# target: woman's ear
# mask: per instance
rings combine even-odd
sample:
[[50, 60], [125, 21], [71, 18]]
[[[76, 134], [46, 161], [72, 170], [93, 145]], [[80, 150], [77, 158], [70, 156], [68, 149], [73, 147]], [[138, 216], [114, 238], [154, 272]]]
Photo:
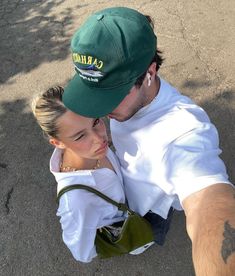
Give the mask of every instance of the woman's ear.
[[65, 146], [62, 142], [55, 138], [50, 138], [49, 141], [49, 143], [55, 147], [62, 149], [66, 148], [65, 147]]

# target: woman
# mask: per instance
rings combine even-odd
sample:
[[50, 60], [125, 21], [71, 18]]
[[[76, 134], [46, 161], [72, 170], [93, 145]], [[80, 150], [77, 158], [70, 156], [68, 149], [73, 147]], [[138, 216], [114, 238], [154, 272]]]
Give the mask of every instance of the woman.
[[[125, 202], [125, 197], [123, 187], [121, 174], [118, 162], [114, 154], [108, 147], [108, 139], [104, 122], [100, 119], [87, 118], [76, 114], [70, 111], [63, 105], [62, 100], [63, 88], [59, 87], [55, 87], [50, 89], [34, 100], [32, 106], [33, 111], [38, 123], [44, 132], [48, 137], [50, 142], [55, 148], [50, 161], [50, 169], [55, 177], [58, 184], [57, 191], [60, 191], [63, 187], [74, 184], [84, 184], [92, 187], [104, 193], [113, 199], [119, 202]], [[63, 240], [70, 250], [76, 260], [84, 262], [89, 262], [97, 255], [94, 243], [97, 228], [123, 220], [123, 214], [114, 206], [93, 194], [83, 190], [73, 190], [64, 194], [60, 200], [57, 215], [61, 217], [60, 220], [63, 232]]]
[[[34, 99], [32, 106], [33, 113], [38, 123], [48, 138], [50, 142], [55, 148], [50, 161], [50, 171], [55, 176], [57, 183], [57, 193], [64, 187], [75, 184], [83, 184], [92, 187], [118, 202], [125, 203], [125, 196], [123, 186], [122, 177], [119, 164], [114, 154], [108, 147], [108, 138], [104, 122], [98, 118], [94, 119], [81, 116], [70, 111], [63, 105], [62, 100], [63, 88], [59, 87], [53, 87]], [[84, 262], [89, 262], [97, 255], [95, 245], [96, 229], [124, 220], [123, 212], [119, 211], [115, 206], [109, 203], [92, 193], [84, 190], [79, 189], [69, 191], [62, 195], [60, 199], [57, 215], [61, 217], [60, 221], [63, 232], [63, 240], [76, 260]], [[132, 252], [132, 254], [140, 254], [150, 246], [145, 246]]]

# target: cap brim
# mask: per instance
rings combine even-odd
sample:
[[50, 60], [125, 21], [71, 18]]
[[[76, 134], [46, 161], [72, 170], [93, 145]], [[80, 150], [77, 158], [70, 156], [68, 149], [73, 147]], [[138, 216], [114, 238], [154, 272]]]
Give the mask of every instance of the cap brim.
[[119, 104], [129, 92], [133, 86], [136, 80], [132, 80], [127, 84], [117, 87], [109, 89], [100, 88], [94, 87], [89, 86], [85, 84], [77, 73], [64, 89], [63, 98], [63, 102], [66, 107], [72, 111], [80, 115], [93, 118], [102, 117], [112, 112]]

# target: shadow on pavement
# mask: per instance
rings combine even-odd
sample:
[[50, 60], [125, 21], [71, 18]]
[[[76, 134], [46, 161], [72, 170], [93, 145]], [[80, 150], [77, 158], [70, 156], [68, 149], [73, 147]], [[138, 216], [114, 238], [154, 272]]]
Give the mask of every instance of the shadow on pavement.
[[[70, 50], [69, 46], [70, 44], [71, 35], [69, 31], [73, 22], [71, 15], [71, 8], [61, 9], [61, 13], [58, 13], [59, 6], [66, 0], [48, 1], [33, 0], [29, 1], [11, 1], [5, 1], [1, 2], [0, 13], [0, 33], [1, 39], [0, 50], [1, 54], [0, 73], [0, 82], [5, 83], [8, 79], [21, 72], [28, 72], [44, 62], [49, 62], [55, 60], [62, 60], [66, 58]], [[52, 12], [56, 5], [57, 13]]]
[[[56, 259], [50, 250], [60, 239], [59, 230], [57, 237], [54, 229], [59, 226], [57, 219], [55, 216], [56, 206], [54, 198], [56, 192], [56, 188], [54, 180], [48, 171], [48, 162], [51, 151], [51, 149], [43, 139], [41, 132], [35, 122], [31, 113], [26, 111], [28, 102], [23, 99], [10, 102], [6, 101], [0, 103], [0, 154], [1, 158], [0, 163], [1, 192], [0, 197], [1, 202], [0, 215], [0, 222], [1, 226], [0, 237], [1, 241], [0, 250], [0, 275], [30, 275], [29, 271], [34, 263], [33, 267], [39, 272], [43, 262], [53, 264]], [[52, 235], [47, 235], [49, 231]], [[37, 275], [33, 273], [31, 275]]]

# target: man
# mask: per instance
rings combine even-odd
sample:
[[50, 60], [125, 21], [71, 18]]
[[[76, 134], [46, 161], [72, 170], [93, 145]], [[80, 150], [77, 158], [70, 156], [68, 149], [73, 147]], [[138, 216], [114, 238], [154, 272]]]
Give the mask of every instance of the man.
[[160, 232], [163, 236], [159, 243], [164, 242], [164, 236], [167, 230], [172, 208], [185, 211], [187, 231], [192, 243], [193, 259], [196, 275], [235, 275], [235, 191], [227, 176], [224, 164], [219, 157], [220, 152], [217, 132], [204, 111], [158, 76], [158, 70], [161, 66], [162, 60], [160, 53], [156, 47], [156, 38], [149, 18], [132, 9], [124, 8], [111, 8], [94, 13], [74, 35], [71, 44], [73, 59], [77, 73], [65, 90], [63, 101], [68, 108], [77, 113], [89, 117], [100, 117], [108, 114], [111, 120], [111, 132], [113, 141], [122, 169], [129, 206], [142, 215], [147, 215], [152, 219], [161, 217], [165, 230]]

